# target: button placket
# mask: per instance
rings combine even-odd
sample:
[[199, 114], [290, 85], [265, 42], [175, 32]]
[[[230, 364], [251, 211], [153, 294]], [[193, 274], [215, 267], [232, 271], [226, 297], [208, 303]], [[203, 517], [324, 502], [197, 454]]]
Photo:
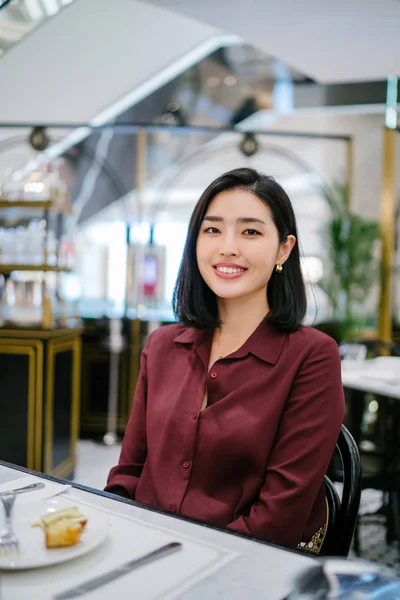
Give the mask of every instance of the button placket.
[[[183, 503], [189, 488], [189, 484], [191, 477], [199, 425], [201, 413], [199, 412], [190, 412], [186, 415], [189, 420], [184, 442], [182, 449], [180, 469], [180, 483], [185, 487], [182, 496], [176, 504], [176, 512], [179, 514], [181, 510], [182, 503]], [[198, 391], [200, 397], [200, 390], [195, 390]], [[202, 395], [200, 399], [204, 399]]]

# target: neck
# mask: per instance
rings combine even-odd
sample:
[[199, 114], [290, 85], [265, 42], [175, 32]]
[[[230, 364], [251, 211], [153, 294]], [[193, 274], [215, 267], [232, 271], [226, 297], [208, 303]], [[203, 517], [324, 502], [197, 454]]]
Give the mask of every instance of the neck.
[[228, 299], [218, 299], [218, 305], [219, 317], [222, 323], [220, 328], [215, 332], [217, 337], [222, 341], [223, 340], [228, 343], [237, 341], [243, 343], [254, 331], [269, 311], [268, 301], [264, 292], [263, 297]]

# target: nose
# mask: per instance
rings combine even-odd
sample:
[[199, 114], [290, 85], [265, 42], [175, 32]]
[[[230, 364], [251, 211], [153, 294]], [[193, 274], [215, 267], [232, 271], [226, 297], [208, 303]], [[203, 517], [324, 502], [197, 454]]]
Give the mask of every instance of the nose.
[[221, 238], [220, 255], [224, 257], [231, 256], [237, 256], [239, 253], [236, 242], [235, 236], [230, 235], [226, 235]]

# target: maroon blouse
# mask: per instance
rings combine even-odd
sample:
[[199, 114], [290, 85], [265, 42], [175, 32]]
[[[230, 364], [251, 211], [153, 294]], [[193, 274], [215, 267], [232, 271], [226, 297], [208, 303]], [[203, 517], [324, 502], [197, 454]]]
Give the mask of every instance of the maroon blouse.
[[[263, 321], [240, 349], [215, 363], [207, 373], [213, 334], [176, 324], [161, 327], [150, 336], [141, 356], [141, 367], [132, 411], [123, 442], [119, 463], [110, 472], [105, 490], [129, 497], [143, 503], [253, 535], [284, 546], [295, 547], [301, 541], [308, 541], [326, 521], [325, 494], [323, 480], [339, 434], [344, 412], [344, 401], [338, 347], [331, 338], [314, 329], [303, 326], [295, 333], [283, 333]], [[208, 406], [200, 413], [206, 384], [208, 392]]]

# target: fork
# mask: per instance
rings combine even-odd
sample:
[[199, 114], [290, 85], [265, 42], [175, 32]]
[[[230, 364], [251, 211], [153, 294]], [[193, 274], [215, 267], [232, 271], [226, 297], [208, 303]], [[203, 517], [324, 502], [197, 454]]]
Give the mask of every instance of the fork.
[[0, 495], [0, 498], [4, 508], [5, 514], [5, 527], [0, 532], [0, 556], [3, 554], [16, 553], [19, 549], [19, 543], [17, 538], [13, 531], [11, 515], [16, 496], [15, 492]]

